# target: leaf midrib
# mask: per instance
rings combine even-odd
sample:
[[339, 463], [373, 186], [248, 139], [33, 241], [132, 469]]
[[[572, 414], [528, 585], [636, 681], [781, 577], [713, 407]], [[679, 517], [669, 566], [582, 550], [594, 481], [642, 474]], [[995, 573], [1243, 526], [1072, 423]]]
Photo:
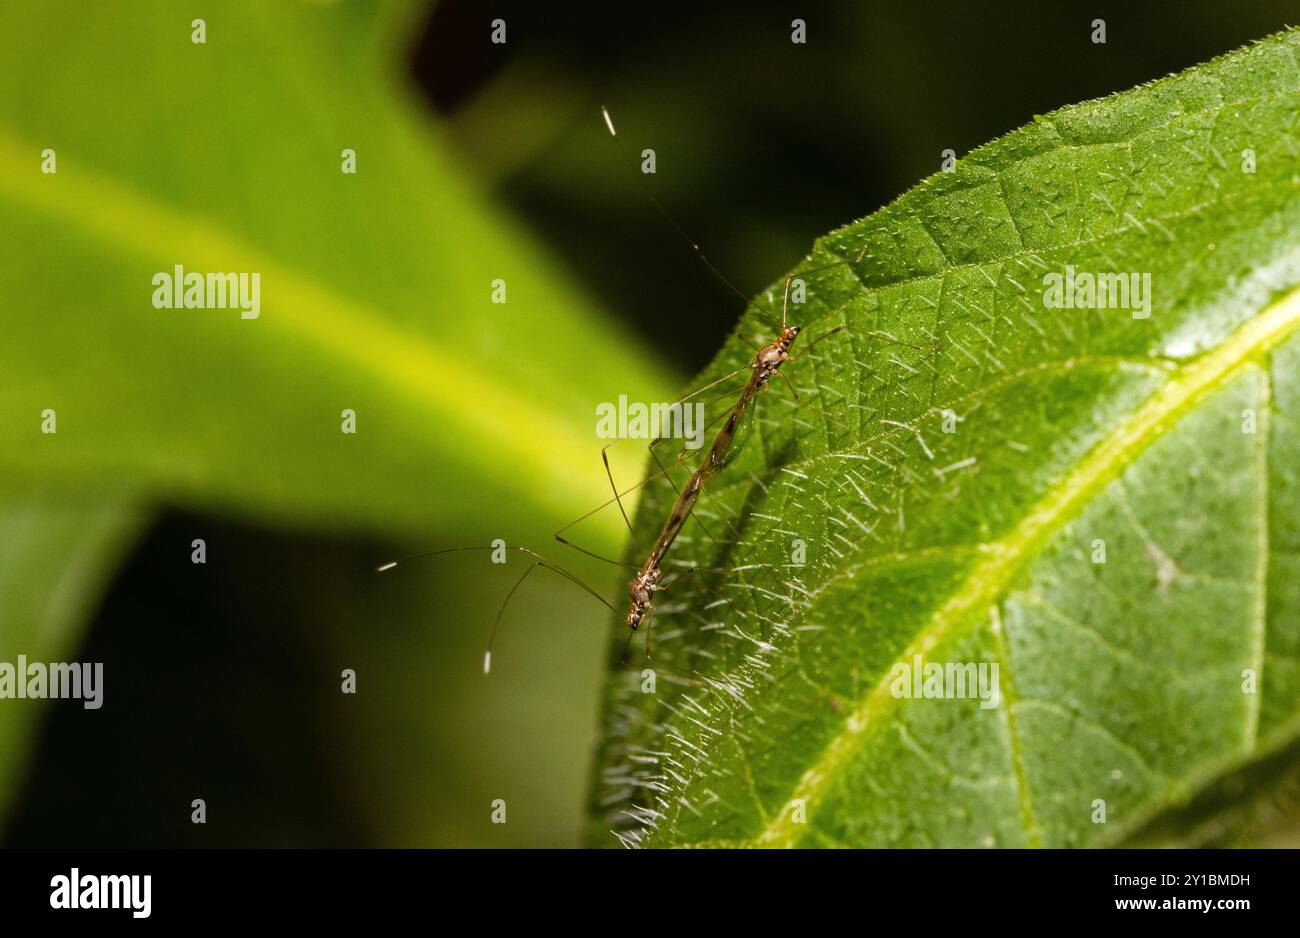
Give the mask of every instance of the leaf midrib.
[[[1050, 490], [1012, 531], [991, 545], [957, 590], [895, 660], [910, 661], [916, 655], [924, 656], [969, 615], [992, 605], [1024, 563], [1096, 494], [1192, 407], [1233, 378], [1243, 368], [1281, 343], [1300, 327], [1300, 289], [1294, 289], [1245, 323], [1218, 345], [1183, 366], [1117, 429], [1098, 443], [1067, 477]], [[885, 667], [880, 681], [850, 710], [841, 730], [831, 739], [816, 762], [806, 770], [784, 806], [748, 845], [768, 847], [792, 846], [798, 839], [801, 826], [792, 820], [796, 802], [810, 805], [853, 753], [853, 745], [893, 702], [888, 689], [890, 668]]]
[[[1263, 674], [1268, 605], [1267, 583], [1270, 566], [1269, 519], [1270, 499], [1270, 466], [1269, 462], [1272, 428], [1271, 413], [1273, 393], [1271, 363], [1265, 369], [1261, 389], [1261, 397], [1257, 411], [1256, 470], [1258, 474], [1259, 511], [1257, 542], [1257, 565], [1255, 573], [1255, 603], [1252, 611], [1250, 663], [1257, 678]], [[1258, 744], [1258, 728], [1262, 694], [1256, 693], [1247, 696], [1246, 726], [1244, 732], [1246, 750], [1251, 752]]]
[[[276, 263], [255, 248], [198, 219], [185, 216], [106, 175], [62, 160], [57, 176], [43, 176], [33, 182], [32, 156], [41, 150], [0, 129], [0, 195], [94, 237], [116, 251], [155, 261], [167, 256], [200, 259], [211, 269], [258, 271], [275, 284], [276, 303], [252, 327], [283, 328], [400, 392], [443, 422], [438, 435], [454, 434], [464, 444], [445, 451], [448, 455], [484, 451], [501, 453], [511, 464], [532, 465], [549, 480], [536, 495], [562, 514], [591, 499], [586, 462], [571, 455], [590, 451], [590, 441], [530, 399], [463, 366], [453, 350], [436, 347], [417, 334], [393, 327], [373, 308], [318, 285], [307, 276]], [[610, 540], [619, 536], [615, 517], [607, 515], [593, 521]], [[451, 405], [456, 400], [475, 400], [473, 414]], [[537, 448], [533, 441], [547, 438], [552, 445]]]

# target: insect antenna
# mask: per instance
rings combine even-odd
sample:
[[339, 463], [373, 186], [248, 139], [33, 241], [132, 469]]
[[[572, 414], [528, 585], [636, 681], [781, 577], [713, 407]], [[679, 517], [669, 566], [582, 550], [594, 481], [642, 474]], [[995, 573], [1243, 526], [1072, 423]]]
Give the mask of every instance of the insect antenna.
[[529, 548], [521, 546], [499, 548], [491, 546], [462, 546], [442, 549], [410, 556], [399, 560], [392, 560], [376, 566], [375, 572], [383, 573], [410, 562], [453, 553], [473, 551], [491, 551], [501, 549], [522, 553], [532, 557], [533, 561], [508, 592], [498, 611], [485, 648], [484, 659], [484, 674], [490, 673], [493, 645], [504, 614], [512, 598], [532, 571], [539, 567], [552, 571], [578, 587], [601, 603], [616, 615], [621, 615], [621, 611], [574, 573], [554, 563], [539, 553]]
[[[664, 220], [688, 246], [715, 278], [747, 305], [774, 324], [778, 321], [776, 314], [755, 296], [746, 295], [716, 267], [703, 251], [698, 242], [691, 238], [657, 197], [646, 181], [619, 138], [608, 108], [602, 104], [601, 110], [605, 125], [623, 162], [627, 165], [645, 195]], [[780, 321], [782, 329], [786, 326], [788, 301], [791, 282], [796, 277], [858, 263], [866, 255], [869, 245], [864, 245], [861, 251], [852, 259], [846, 258], [835, 263], [803, 269], [787, 277]]]
[[621, 143], [607, 107], [602, 104], [601, 109], [605, 124], [624, 163], [628, 166], [647, 198], [667, 223], [687, 245], [714, 277], [748, 306], [752, 304], [775, 321], [775, 314], [766, 308], [753, 297], [745, 294], [717, 268], [705, 254], [698, 242], [690, 237], [656, 196]]

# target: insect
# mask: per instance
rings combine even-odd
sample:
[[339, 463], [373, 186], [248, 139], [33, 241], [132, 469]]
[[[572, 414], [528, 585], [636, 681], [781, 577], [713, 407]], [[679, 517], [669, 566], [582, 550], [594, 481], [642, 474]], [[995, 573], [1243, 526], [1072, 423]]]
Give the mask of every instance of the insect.
[[[638, 630], [643, 623], [647, 626], [646, 657], [650, 657], [649, 629], [654, 607], [654, 594], [662, 588], [663, 560], [690, 516], [703, 489], [714, 476], [733, 461], [748, 425], [747, 420], [753, 403], [784, 363], [792, 359], [791, 349], [802, 329], [788, 322], [789, 291], [794, 275], [790, 274], [785, 281], [780, 332], [774, 340], [758, 350], [753, 360], [749, 378], [699, 465], [681, 489], [659, 536], [628, 586], [630, 605], [625, 621], [632, 631]], [[730, 284], [712, 265], [694, 242], [690, 240], [653, 195], [648, 193], [659, 211], [687, 242], [706, 265], [725, 283]], [[602, 114], [607, 128], [625, 162], [631, 162], [619, 143], [612, 119], [607, 109], [602, 106]], [[841, 325], [819, 337], [812, 345], [844, 329]]]
[[[646, 655], [650, 657], [648, 620], [654, 609], [653, 596], [661, 588], [662, 564], [665, 556], [677, 538], [706, 484], [735, 458], [739, 434], [745, 426], [750, 407], [782, 365], [791, 358], [790, 350], [802, 330], [783, 321], [780, 333], [774, 341], [760, 349], [754, 358], [751, 375], [699, 465], [679, 493], [662, 530], [646, 559], [630, 582], [628, 590], [631, 605], [625, 620], [631, 630], [638, 630], [644, 622], [647, 626]], [[783, 309], [787, 305], [790, 279], [787, 277]]]
[[[636, 570], [627, 588], [629, 605], [623, 619], [629, 629], [628, 644], [634, 633], [645, 627], [647, 659], [651, 656], [650, 635], [656, 594], [665, 588], [663, 564], [667, 555], [693, 513], [706, 485], [736, 458], [749, 431], [756, 399], [779, 374], [782, 366], [796, 357], [790, 352], [802, 330], [788, 321], [789, 292], [796, 275], [792, 274], [785, 281], [779, 331], [773, 340], [757, 349], [749, 365], [739, 368], [674, 402], [680, 404], [749, 370], [750, 374], [701, 460], [679, 492], [660, 533], [640, 567], [598, 555], [564, 538], [564, 532], [615, 502], [630, 532], [632, 527], [621, 498], [659, 477], [669, 476], [669, 470], [681, 464], [687, 452], [684, 448], [667, 467], [654, 455], [660, 470], [620, 493], [615, 485], [607, 454], [610, 443], [601, 451], [613, 498], [562, 528], [553, 535], [559, 543], [601, 561]], [[619, 616], [623, 613], [581, 578], [528, 547], [453, 547], [421, 554], [377, 566], [377, 572], [385, 572], [410, 561], [465, 551], [501, 550], [518, 552], [532, 558], [532, 563], [515, 582], [501, 604], [488, 639], [483, 661], [484, 673], [490, 673], [493, 644], [508, 604], [530, 574], [537, 568], [548, 569], [575, 584]], [[751, 300], [722, 275], [680, 227], [642, 180], [641, 186], [656, 209], [718, 280], [747, 302]], [[609, 111], [602, 106], [603, 119], [624, 162], [636, 170], [619, 141]], [[849, 328], [840, 324], [805, 345], [803, 355], [818, 343]], [[855, 259], [805, 270], [804, 274], [857, 262], [866, 254], [865, 246]], [[650, 443], [650, 452], [665, 439], [661, 436]], [[796, 400], [799, 392], [785, 379]]]

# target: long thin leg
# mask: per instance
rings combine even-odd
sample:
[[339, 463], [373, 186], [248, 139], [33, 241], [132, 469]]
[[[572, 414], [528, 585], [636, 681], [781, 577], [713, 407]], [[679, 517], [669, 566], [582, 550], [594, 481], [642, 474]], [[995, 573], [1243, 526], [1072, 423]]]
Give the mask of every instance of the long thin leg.
[[[624, 496], [666, 474], [667, 470], [660, 464], [660, 472], [648, 476], [640, 482], [621, 491], [614, 487], [614, 497], [607, 500], [578, 518], [573, 520], [556, 531], [554, 536], [562, 543], [584, 553], [589, 553], [561, 537], [563, 533], [573, 527], [612, 504], [617, 502]], [[721, 383], [748, 369], [738, 369], [708, 384], [673, 402], [671, 406], [688, 401], [696, 395]], [[675, 463], [679, 463], [686, 458], [687, 451], [683, 450], [676, 458]], [[664, 438], [661, 437], [651, 443], [652, 446]], [[606, 445], [606, 449], [618, 440]], [[610, 479], [613, 487], [612, 473]], [[715, 402], [724, 398], [716, 398]], [[599, 559], [607, 560], [591, 554]]]
[[[693, 565], [686, 569], [676, 578], [666, 584], [661, 584], [660, 589], [661, 591], [669, 588], [680, 579], [680, 576], [696, 576], [701, 587], [718, 599], [726, 603], [731, 604], [731, 599], [723, 596], [708, 585], [701, 573], [701, 568], [697, 565]], [[717, 572], [726, 572], [724, 571], [714, 571]]]
[[[672, 485], [677, 494], [681, 495], [681, 489], [666, 468], [665, 469], [652, 448], [667, 438], [660, 437], [650, 444], [652, 456]], [[691, 511], [691, 517], [717, 547], [722, 543], [714, 536], [695, 511]], [[706, 431], [729, 415], [732, 411], [728, 410], [721, 414], [706, 426]], [[722, 518], [723, 522], [727, 525], [738, 541], [742, 538], [740, 533], [728, 519]], [[680, 464], [682, 457], [686, 450], [682, 449], [674, 461], [674, 465]], [[704, 492], [702, 491], [699, 498], [703, 498]]]
[[857, 333], [895, 345], [901, 345], [917, 351], [926, 351], [926, 347], [904, 342], [884, 333], [863, 329], [847, 324], [839, 324], [805, 345], [799, 354], [791, 356], [790, 362], [797, 362], [807, 355], [811, 348], [823, 340], [844, 332]]
[[[490, 673], [493, 644], [505, 612], [512, 598], [533, 570], [539, 567], [552, 571], [572, 583], [597, 600], [617, 616], [622, 612], [576, 575], [548, 560], [542, 555], [526, 547], [504, 547], [508, 551], [516, 551], [532, 557], [533, 561], [508, 592], [499, 609], [490, 632], [484, 655], [484, 674]], [[452, 553], [475, 551], [491, 551], [499, 548], [489, 546], [465, 546], [438, 550], [408, 557], [398, 561], [390, 561], [377, 567], [376, 572], [386, 572], [400, 565], [414, 561]]]
[[825, 339], [847, 331], [849, 328], [846, 324], [842, 324], [833, 328], [814, 339], [805, 345], [798, 356], [792, 357], [791, 361], [795, 361], [807, 355], [813, 347]]
[[[615, 485], [605, 451], [617, 441], [613, 441], [602, 450], [602, 456], [614, 496], [601, 505], [555, 532], [553, 536], [556, 541], [585, 555], [609, 564], [635, 570], [637, 565], [605, 557], [574, 543], [563, 536], [564, 532], [585, 520], [612, 503], [617, 502], [630, 533], [633, 527], [622, 505], [621, 497], [650, 482], [665, 476], [679, 495], [681, 490], [671, 475], [671, 470], [684, 462], [691, 451], [685, 448], [680, 450], [669, 465], [665, 466], [655, 451], [655, 447], [669, 438], [659, 436], [648, 445], [648, 450], [660, 470], [644, 478], [640, 483], [620, 492]], [[728, 415], [727, 410], [704, 427], [705, 433]], [[725, 395], [706, 403], [712, 404], [732, 396]]]
[[784, 372], [777, 372], [785, 382], [792, 396], [795, 403], [799, 404], [800, 397], [794, 385], [789, 378]]
[[[663, 476], [667, 478], [676, 493], [680, 495], [681, 489], [672, 476], [668, 467], [664, 466], [654, 448], [668, 438], [658, 437], [650, 443], [647, 449]], [[673, 467], [681, 464], [685, 458], [685, 449], [683, 448], [673, 460]]]
[[[690, 450], [684, 446], [675, 456], [671, 465], [666, 468], [655, 451], [655, 447], [670, 438], [662, 436], [655, 438], [647, 448], [660, 470], [654, 477], [662, 475], [668, 478], [676, 493], [680, 495], [681, 489], [672, 477], [669, 471], [684, 462]], [[703, 427], [702, 436], [731, 414], [731, 409], [727, 409]], [[732, 396], [726, 395], [707, 402], [706, 406], [714, 404]]]
[[729, 373], [695, 390], [673, 402], [668, 406], [684, 403], [690, 400], [696, 396], [748, 370], [748, 367], [736, 369]]
[[493, 645], [504, 614], [510, 600], [532, 571], [540, 565], [536, 560], [525, 571], [514, 584], [502, 602], [489, 635], [484, 654], [483, 670], [485, 675], [490, 673]]
[[606, 453], [610, 443], [602, 451], [602, 457], [605, 461], [607, 475], [613, 491], [613, 497], [595, 508], [557, 530], [551, 535], [557, 542], [571, 549], [590, 557], [612, 565], [630, 569], [636, 569], [636, 565], [603, 556], [572, 542], [564, 536], [565, 532], [596, 514], [613, 503], [617, 503], [630, 533], [634, 530], [622, 505], [621, 498], [626, 495], [662, 476], [667, 476], [672, 481], [667, 468], [661, 467], [660, 471], [649, 475], [640, 482], [620, 492], [614, 482]]
[[607, 454], [608, 448], [614, 444], [611, 442], [602, 447], [601, 454], [608, 479], [620, 512], [626, 524], [629, 534], [633, 533], [632, 525], [625, 510], [616, 486], [612, 477], [612, 473]]
[[[508, 551], [515, 551], [527, 554], [535, 559], [537, 565], [552, 571], [578, 586], [617, 615], [622, 615], [621, 611], [607, 600], [575, 574], [550, 561], [539, 553], [527, 547], [517, 546], [502, 548]], [[414, 561], [452, 553], [472, 551], [490, 551], [499, 549], [491, 546], [463, 546], [443, 549], [424, 553], [384, 563], [376, 567], [376, 572], [386, 572], [402, 564], [410, 563]]]

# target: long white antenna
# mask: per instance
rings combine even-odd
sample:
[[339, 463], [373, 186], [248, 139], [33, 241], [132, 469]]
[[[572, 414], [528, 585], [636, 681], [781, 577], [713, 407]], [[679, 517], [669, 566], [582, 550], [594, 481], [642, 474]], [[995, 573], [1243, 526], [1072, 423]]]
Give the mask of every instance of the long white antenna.
[[[593, 597], [618, 616], [622, 612], [576, 575], [546, 559], [543, 555], [527, 547], [513, 546], [504, 549], [523, 553], [535, 559], [533, 563], [516, 582], [504, 599], [498, 612], [489, 636], [484, 658], [484, 674], [490, 674], [492, 646], [510, 600], [531, 572], [538, 567], [547, 569], [563, 577]], [[441, 555], [460, 552], [494, 550], [499, 548], [484, 546], [464, 546], [438, 550], [384, 563], [375, 568], [376, 572], [381, 573], [392, 569], [403, 563]]]
[[612, 119], [607, 107], [602, 104], [601, 109], [604, 121], [613, 139], [620, 156], [653, 206], [667, 223], [689, 247], [695, 255], [717, 280], [738, 297], [748, 306], [753, 306], [775, 320], [775, 315], [762, 304], [757, 298], [746, 295], [718, 270], [703, 252], [699, 244], [692, 239], [678, 223], [673, 216], [661, 203], [643, 177], [636, 164], [625, 150], [618, 139]]

